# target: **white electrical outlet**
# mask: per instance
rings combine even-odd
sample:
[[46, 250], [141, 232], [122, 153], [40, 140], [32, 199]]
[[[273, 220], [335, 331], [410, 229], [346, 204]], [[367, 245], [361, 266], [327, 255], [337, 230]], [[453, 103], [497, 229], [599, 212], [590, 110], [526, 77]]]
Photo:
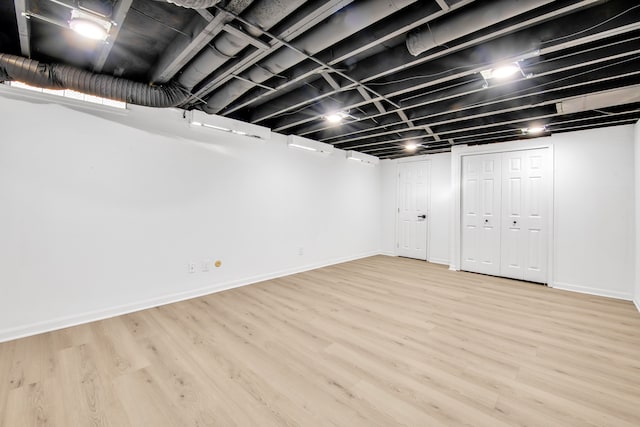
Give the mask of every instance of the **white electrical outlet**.
[[212, 263], [211, 260], [204, 260], [202, 263], [201, 268], [203, 272], [207, 272], [211, 270]]
[[194, 262], [188, 264], [188, 272], [192, 274], [195, 273], [196, 273], [197, 268], [196, 263], [192, 263]]
[[300, 256], [304, 255], [304, 249], [303, 247], [299, 247], [298, 250], [298, 255]]

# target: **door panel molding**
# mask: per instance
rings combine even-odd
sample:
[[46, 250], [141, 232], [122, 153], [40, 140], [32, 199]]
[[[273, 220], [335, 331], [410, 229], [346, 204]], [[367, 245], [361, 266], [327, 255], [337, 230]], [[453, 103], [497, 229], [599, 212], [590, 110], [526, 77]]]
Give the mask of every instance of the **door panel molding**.
[[398, 163], [397, 172], [396, 237], [396, 255], [423, 260], [427, 261], [429, 248], [428, 242], [429, 236], [431, 200], [430, 195], [431, 179], [430, 175], [431, 167], [431, 161], [427, 159], [418, 159], [414, 161], [404, 161]]
[[522, 150], [547, 149], [546, 164], [547, 171], [543, 185], [539, 190], [545, 192], [547, 202], [543, 209], [547, 218], [546, 249], [546, 280], [539, 280], [546, 282], [548, 286], [553, 287], [554, 269], [553, 261], [555, 228], [554, 221], [554, 197], [553, 192], [554, 170], [554, 155], [553, 144], [547, 139], [538, 139], [529, 141], [518, 141], [472, 146], [461, 145], [452, 147], [451, 168], [452, 214], [452, 231], [450, 237], [450, 257], [449, 270], [461, 270], [462, 214], [462, 165], [463, 157], [471, 155], [503, 153]]

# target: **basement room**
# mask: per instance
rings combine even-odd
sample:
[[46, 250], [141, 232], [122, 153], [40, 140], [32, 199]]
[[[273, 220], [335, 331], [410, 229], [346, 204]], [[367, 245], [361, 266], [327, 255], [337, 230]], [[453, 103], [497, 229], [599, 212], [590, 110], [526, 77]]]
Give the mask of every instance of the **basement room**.
[[640, 3], [620, 0], [2, 0], [0, 8], [0, 427], [331, 426], [638, 427], [640, 418]]

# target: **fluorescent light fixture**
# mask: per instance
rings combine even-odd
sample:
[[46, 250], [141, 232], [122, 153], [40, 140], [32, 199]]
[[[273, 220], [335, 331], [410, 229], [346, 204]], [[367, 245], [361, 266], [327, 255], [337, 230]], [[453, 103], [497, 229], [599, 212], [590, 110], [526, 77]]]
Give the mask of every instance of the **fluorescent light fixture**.
[[348, 160], [356, 161], [367, 164], [376, 165], [379, 163], [379, 158], [374, 156], [350, 150], [346, 152], [346, 156]]
[[333, 145], [324, 143], [306, 138], [300, 137], [296, 135], [288, 135], [287, 140], [287, 145], [291, 147], [319, 153], [328, 154], [332, 153], [334, 149]]
[[271, 130], [265, 127], [244, 122], [237, 120], [215, 115], [209, 115], [201, 111], [194, 110], [188, 113], [188, 121], [192, 127], [211, 129], [216, 131], [220, 131], [264, 140], [269, 140], [271, 137]]
[[540, 134], [546, 131], [546, 127], [544, 126], [532, 126], [534, 127], [522, 128], [521, 130], [523, 134], [528, 135], [533, 135]]
[[69, 22], [69, 28], [75, 32], [85, 37], [95, 40], [106, 40], [109, 31], [111, 27], [111, 22], [101, 18], [93, 14], [75, 9], [71, 11], [71, 18]]
[[500, 80], [508, 78], [519, 72], [522, 73], [521, 69], [517, 62], [513, 63], [507, 64], [493, 68], [481, 71], [481, 75], [485, 80], [496, 79]]

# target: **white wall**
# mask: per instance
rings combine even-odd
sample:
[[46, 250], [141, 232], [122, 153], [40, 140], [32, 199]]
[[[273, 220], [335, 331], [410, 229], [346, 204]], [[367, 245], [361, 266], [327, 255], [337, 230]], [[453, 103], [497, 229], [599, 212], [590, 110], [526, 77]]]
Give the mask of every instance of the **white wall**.
[[634, 276], [634, 154], [633, 125], [628, 125], [552, 135], [555, 156], [554, 207], [555, 244], [554, 251], [554, 282], [556, 287], [624, 299], [632, 299]]
[[635, 230], [635, 284], [634, 301], [639, 311], [640, 309], [640, 121], [638, 121], [634, 128], [635, 141], [634, 145], [635, 151]]
[[380, 162], [381, 176], [381, 191], [380, 195], [381, 205], [381, 252], [386, 255], [394, 256], [396, 249], [396, 226], [397, 192], [397, 177], [398, 171], [397, 160], [383, 160]]
[[[431, 161], [430, 180], [430, 185], [431, 196], [430, 201], [428, 261], [436, 263], [449, 264], [450, 221], [451, 215], [451, 153], [440, 153], [410, 158], [413, 160], [427, 160]], [[396, 255], [396, 234], [397, 184], [398, 164], [401, 160], [385, 160], [381, 162], [381, 192], [382, 214], [381, 243], [382, 252], [389, 255]]]
[[[51, 329], [129, 311], [328, 264], [378, 253], [380, 246], [380, 168], [347, 161], [342, 150], [326, 156], [288, 148], [284, 136], [273, 134], [273, 141], [266, 142], [209, 130], [188, 128], [179, 111], [135, 108], [123, 115], [77, 109], [16, 98], [4, 91], [0, 99], [2, 134], [0, 146], [0, 341]], [[222, 267], [200, 272], [204, 260], [222, 260]], [[198, 263], [198, 272], [190, 275], [187, 265], [192, 261]]]
[[[542, 142], [553, 144], [555, 157], [554, 208], [554, 243], [553, 276], [554, 286], [565, 289], [631, 300], [634, 293], [635, 241], [634, 220], [634, 126], [628, 125], [600, 129], [558, 134]], [[446, 239], [452, 232], [453, 205], [451, 183], [451, 155], [432, 155], [432, 192], [431, 223], [430, 257], [448, 259], [450, 242]], [[382, 250], [393, 254], [395, 246], [395, 222], [397, 161], [384, 161], [382, 165]], [[640, 272], [635, 296], [639, 300]], [[640, 160], [640, 149], [635, 153]], [[640, 184], [635, 188], [640, 192]], [[437, 202], [441, 195], [442, 203]], [[640, 258], [637, 262], [640, 271]], [[635, 212], [640, 216], [640, 209]]]

